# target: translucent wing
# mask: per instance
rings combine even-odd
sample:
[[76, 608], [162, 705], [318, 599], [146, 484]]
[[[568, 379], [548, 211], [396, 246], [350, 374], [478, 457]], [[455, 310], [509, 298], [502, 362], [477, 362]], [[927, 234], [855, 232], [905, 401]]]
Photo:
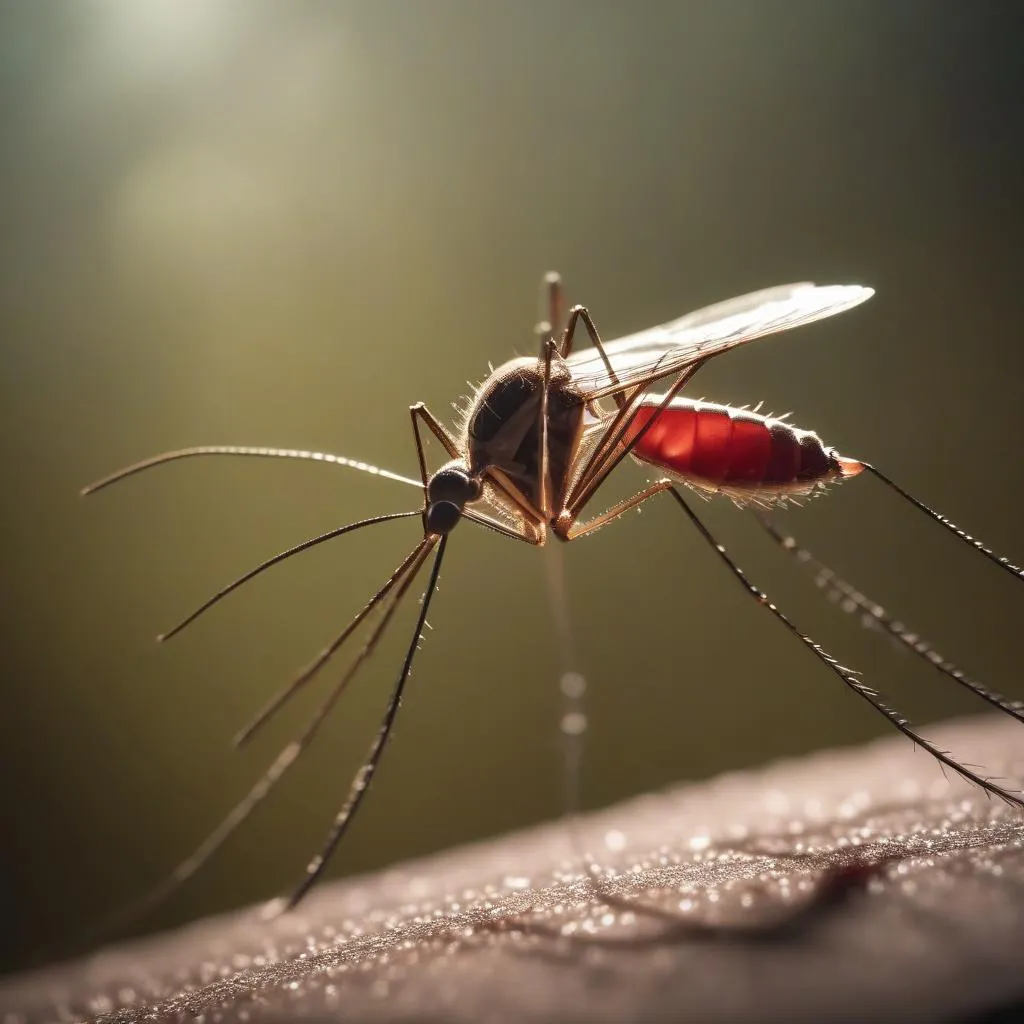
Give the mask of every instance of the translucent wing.
[[573, 354], [568, 361], [573, 377], [589, 397], [598, 397], [628, 387], [648, 383], [751, 340], [813, 322], [853, 308], [873, 296], [873, 289], [856, 285], [817, 286], [810, 283], [798, 283], [766, 289], [709, 306], [662, 325], [606, 343], [605, 349], [614, 371], [613, 377], [596, 349], [589, 348]]

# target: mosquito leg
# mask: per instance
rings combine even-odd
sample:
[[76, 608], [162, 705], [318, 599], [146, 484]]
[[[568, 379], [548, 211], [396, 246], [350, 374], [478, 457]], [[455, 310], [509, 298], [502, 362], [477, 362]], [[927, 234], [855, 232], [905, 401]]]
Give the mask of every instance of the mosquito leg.
[[322, 849], [308, 864], [305, 876], [287, 900], [286, 909], [294, 908], [319, 878], [355, 816], [373, 780], [382, 755], [389, 741], [426, 621], [431, 600], [436, 590], [441, 566], [447, 543], [447, 534], [438, 541], [434, 537], [428, 538], [431, 544], [438, 543], [437, 550], [411, 642], [377, 734], [368, 752], [367, 758], [353, 780], [346, 800], [335, 819]]
[[550, 517], [549, 472], [549, 399], [552, 357], [555, 347], [551, 334], [551, 323], [542, 323], [537, 326], [537, 330], [541, 337], [541, 350], [539, 358], [542, 368], [542, 377], [540, 401], [538, 407], [537, 433], [538, 443], [538, 475], [537, 488], [539, 517], [546, 523]]
[[415, 405], [410, 408], [411, 421], [416, 445], [418, 462], [424, 495], [424, 503], [426, 508], [427, 500], [427, 487], [429, 479], [429, 475], [424, 447], [419, 428], [419, 421]]
[[[410, 408], [411, 421], [416, 445], [418, 463], [424, 496], [424, 508], [428, 504], [427, 491], [430, 475], [427, 464], [425, 448], [420, 429], [421, 417], [430, 426], [429, 415], [423, 403], [418, 403]], [[441, 440], [450, 455], [451, 449], [448, 443], [449, 439], [446, 431], [438, 424], [441, 429], [441, 433], [434, 432]]]
[[841, 609], [850, 613], [859, 612], [865, 625], [876, 625], [938, 671], [978, 696], [983, 700], [1019, 721], [1024, 722], [1024, 703], [1010, 700], [980, 684], [942, 655], [925, 639], [901, 622], [895, 619], [880, 605], [869, 598], [819, 560], [807, 549], [799, 545], [796, 539], [779, 531], [767, 515], [756, 514], [763, 527], [783, 550], [794, 557], [798, 563], [813, 573], [818, 586], [830, 588], [842, 597]]
[[293, 679], [289, 681], [235, 737], [234, 742], [236, 746], [242, 746], [296, 693], [315, 677], [358, 627], [379, 604], [399, 581], [404, 579], [411, 566], [421, 555], [424, 541], [409, 554], [364, 607], [334, 639]]
[[165, 463], [189, 457], [217, 455], [222, 456], [241, 456], [316, 461], [355, 469], [369, 474], [419, 487], [420, 482], [364, 462], [329, 453], [295, 449], [243, 446], [209, 445], [193, 447], [167, 452], [128, 466], [85, 487], [81, 492], [83, 496], [94, 493], [129, 476]]
[[[561, 330], [564, 319], [564, 297], [561, 276], [556, 272], [550, 272], [545, 275], [543, 284], [547, 299], [547, 320], [550, 325], [553, 335], [558, 336]], [[558, 354], [564, 357], [567, 353], [559, 348]]]
[[[420, 570], [433, 542], [426, 537], [403, 563], [407, 570], [398, 589], [363, 647], [299, 736], [284, 748], [259, 780], [188, 858], [181, 862], [163, 881], [140, 900], [109, 917], [92, 930], [90, 938], [96, 940], [109, 936], [127, 927], [165, 900], [205, 865], [230, 836], [245, 822], [311, 742], [358, 670], [372, 653], [412, 581]], [[383, 587], [370, 605], [377, 605], [387, 592]]]
[[[592, 344], [597, 348], [605, 362], [607, 368], [611, 371], [600, 336], [595, 324], [587, 308], [581, 305], [576, 305], [570, 311], [569, 318], [563, 331], [560, 347], [560, 354], [564, 357], [570, 356], [574, 343], [574, 336], [578, 322], [582, 321]], [[618, 378], [611, 372], [612, 379], [617, 383]]]
[[456, 459], [460, 457], [460, 453], [456, 444], [450, 433], [438, 419], [429, 411], [424, 403], [419, 402], [409, 407], [416, 438], [424, 487], [429, 475], [426, 469], [425, 458], [419, 431], [419, 424], [421, 420], [440, 442], [446, 450], [450, 458]]
[[1006, 558], [997, 554], [977, 539], [959, 527], [947, 518], [917, 499], [872, 465], [864, 463], [863, 467], [896, 493], [951, 532], [962, 541], [979, 552], [990, 561], [1017, 578], [1024, 578], [1024, 570], [1011, 562]]
[[[580, 505], [580, 496], [590, 485], [607, 462], [624, 435], [641, 404], [643, 393], [640, 389], [635, 389], [627, 398], [606, 426], [598, 443], [590, 452], [582, 468], [573, 467], [574, 482], [566, 499], [566, 507]], [[599, 479], [604, 480], [605, 474]]]
[[[619, 381], [592, 319], [584, 306], [574, 307], [573, 313], [583, 319], [592, 343], [598, 351], [613, 382], [613, 389], [610, 393], [618, 406], [618, 411], [601, 442], [589, 457], [587, 463], [578, 475], [566, 504], [578, 509], [583, 507], [600, 484], [641, 439], [657, 417], [653, 416], [613, 460], [613, 454], [629, 429], [640, 408], [640, 401], [650, 381], [638, 384], [627, 397], [622, 392]], [[675, 383], [664, 397], [658, 411], [666, 408], [674, 397], [702, 366], [704, 362], [697, 362], [682, 371]], [[575, 323], [570, 317], [570, 327], [574, 330]]]
[[[591, 473], [602, 466], [628, 427], [636, 411], [630, 412], [633, 403], [638, 402], [645, 389], [643, 385], [633, 389], [628, 396], [618, 389], [611, 395], [619, 410], [610, 424], [602, 441], [591, 454], [587, 463], [577, 477], [576, 485], [586, 486]], [[577, 320], [583, 319], [592, 344], [597, 350], [615, 388], [619, 388], [620, 380], [614, 369], [595, 325], [587, 309], [581, 305], [573, 309], [563, 340], [566, 347], [571, 347]], [[617, 433], [621, 425], [622, 433]]]
[[[425, 493], [429, 477], [420, 430], [421, 420], [441, 443], [452, 458], [460, 458], [460, 453], [454, 440], [443, 424], [432, 415], [423, 403], [417, 403], [410, 408], [416, 443], [423, 488]], [[512, 503], [520, 507], [530, 521], [538, 520], [537, 511], [523, 504], [516, 491], [507, 487], [497, 473], [491, 472], [487, 474], [489, 484], [498, 489]], [[525, 535], [519, 535], [503, 527], [494, 520], [480, 513], [471, 513], [467, 509], [465, 514], [499, 533], [536, 544], [544, 543], [542, 535], [536, 538]]]
[[673, 486], [669, 491], [707, 543], [749, 594], [769, 612], [846, 686], [886, 718], [900, 732], [929, 753], [941, 764], [988, 793], [1001, 799], [1011, 805], [1024, 809], [1024, 797], [983, 776], [936, 746], [913, 728], [905, 718], [886, 704], [877, 692], [859, 679], [853, 670], [841, 664], [808, 636], [802, 633], [783, 612], [772, 603], [764, 592], [754, 585], [695, 513], [677, 488]]
[[525, 542], [534, 546], [541, 546], [544, 541], [543, 534], [536, 533], [532, 534], [517, 531], [507, 526], [491, 516], [466, 507], [463, 511], [463, 517], [489, 529], [507, 538]]
[[[592, 494], [600, 484], [633, 449], [652, 427], [660, 415], [701, 367], [703, 363], [696, 363], [684, 369], [662, 398], [655, 412], [635, 435], [626, 443], [622, 443], [642, 405], [640, 400], [645, 394], [646, 385], [637, 387], [630, 398], [630, 404], [619, 412], [622, 421], [606, 450], [599, 465], [592, 472], [592, 479], [586, 483], [587, 493]], [[588, 500], [584, 498], [580, 507]]]
[[490, 465], [484, 473], [487, 483], [499, 491], [509, 504], [515, 506], [531, 523], [543, 523], [540, 513], [521, 493], [516, 487], [511, 484], [502, 470]]
[[244, 822], [296, 759], [308, 746], [361, 666], [373, 652], [412, 582], [429, 553], [432, 543], [426, 538], [413, 551], [408, 570], [386, 608], [380, 620], [355, 658], [312, 717], [301, 734], [284, 748], [266, 773], [195, 853], [178, 867], [172, 877], [175, 883], [182, 882], [195, 873], [237, 828]]
[[639, 411], [641, 394], [639, 389], [632, 394], [626, 407], [620, 410], [605, 437], [601, 442], [578, 477], [566, 502], [566, 511], [571, 518], [575, 518], [607, 477], [633, 449], [657, 420], [659, 415], [671, 402], [685, 384], [699, 368], [700, 363], [685, 369], [663, 397], [656, 411], [627, 444], [622, 442]]
[[[620, 382], [601, 339], [595, 323], [586, 307], [576, 305], [571, 312], [569, 323], [565, 330], [563, 343], [571, 347], [577, 320], [583, 320], [589, 339], [601, 358], [608, 373], [613, 390], [608, 393], [621, 410], [628, 402], [623, 393]], [[687, 368], [686, 381], [690, 380], [704, 362], [700, 361]], [[638, 394], [656, 378], [637, 384], [634, 394]], [[564, 357], [569, 352], [562, 352]]]
[[553, 528], [557, 536], [566, 541], [571, 541], [587, 535], [606, 525], [613, 520], [652, 497], [668, 489], [674, 489], [674, 481], [666, 478], [657, 481], [631, 497], [621, 501], [605, 512], [584, 523], [578, 523], [567, 518], [558, 520]]

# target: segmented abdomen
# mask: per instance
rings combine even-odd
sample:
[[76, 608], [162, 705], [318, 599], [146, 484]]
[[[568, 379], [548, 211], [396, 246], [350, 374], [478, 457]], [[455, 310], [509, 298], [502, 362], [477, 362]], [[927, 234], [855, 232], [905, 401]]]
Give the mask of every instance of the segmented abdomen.
[[862, 464], [842, 457], [832, 449], [826, 448], [815, 433], [797, 428], [786, 422], [746, 410], [678, 397], [658, 414], [661, 398], [651, 395], [641, 406], [626, 435], [626, 441], [634, 439], [656, 413], [658, 417], [631, 450], [636, 457], [669, 470], [681, 476], [718, 487], [775, 490], [809, 489], [818, 481], [857, 474]]

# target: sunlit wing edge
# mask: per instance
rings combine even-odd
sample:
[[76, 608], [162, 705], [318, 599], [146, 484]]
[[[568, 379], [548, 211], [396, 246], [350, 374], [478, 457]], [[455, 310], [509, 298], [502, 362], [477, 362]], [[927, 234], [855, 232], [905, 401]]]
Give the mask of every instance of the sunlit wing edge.
[[607, 343], [604, 347], [615, 376], [609, 372], [597, 349], [589, 348], [574, 354], [568, 361], [574, 380], [589, 398], [652, 382], [681, 370], [688, 366], [758, 338], [785, 331], [847, 311], [864, 302], [874, 294], [873, 288], [857, 285], [818, 286], [811, 284], [796, 284], [767, 289], [701, 309], [671, 322]]

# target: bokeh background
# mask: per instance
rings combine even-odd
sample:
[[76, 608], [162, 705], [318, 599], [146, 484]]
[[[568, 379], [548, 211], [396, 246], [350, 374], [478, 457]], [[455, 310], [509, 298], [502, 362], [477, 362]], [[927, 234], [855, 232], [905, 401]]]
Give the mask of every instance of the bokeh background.
[[[697, 392], [742, 404], [761, 399], [852, 455], [869, 459], [1008, 555], [1021, 556], [1022, 315], [1021, 6], [1011, 2], [478, 3], [294, 3], [81, 0], [0, 8], [3, 197], [0, 257], [4, 703], [0, 718], [2, 967], [17, 966], [146, 890], [206, 834], [318, 702], [312, 692], [241, 755], [230, 750], [232, 732], [357, 609], [417, 538], [417, 521], [378, 527], [280, 565], [164, 648], [151, 639], [224, 582], [274, 551], [348, 520], [416, 505], [406, 487], [319, 465], [217, 460], [178, 463], [81, 502], [77, 488], [120, 465], [168, 448], [207, 441], [324, 448], [415, 474], [407, 405], [421, 399], [442, 416], [495, 363], [532, 349], [541, 273], [555, 267], [611, 338], [710, 302], [789, 279], [871, 283], [879, 295], [861, 310], [724, 357], [701, 373]], [[565, 551], [572, 613], [592, 690], [583, 800], [592, 808], [656, 786], [883, 734], [889, 728], [748, 601], [667, 499]], [[559, 812], [558, 656], [541, 554], [464, 525], [456, 532], [395, 742], [332, 873], [360, 871], [550, 817]], [[783, 516], [794, 533], [991, 685], [1018, 696], [1019, 588], [870, 479]], [[143, 926], [157, 927], [273, 894], [294, 881], [325, 830], [370, 739], [412, 625], [412, 602], [314, 751], [208, 870]], [[924, 723], [973, 708], [954, 688], [834, 610], [744, 514], [720, 500], [701, 509], [740, 560], [806, 628]], [[633, 466], [617, 486], [642, 483], [647, 474]]]

